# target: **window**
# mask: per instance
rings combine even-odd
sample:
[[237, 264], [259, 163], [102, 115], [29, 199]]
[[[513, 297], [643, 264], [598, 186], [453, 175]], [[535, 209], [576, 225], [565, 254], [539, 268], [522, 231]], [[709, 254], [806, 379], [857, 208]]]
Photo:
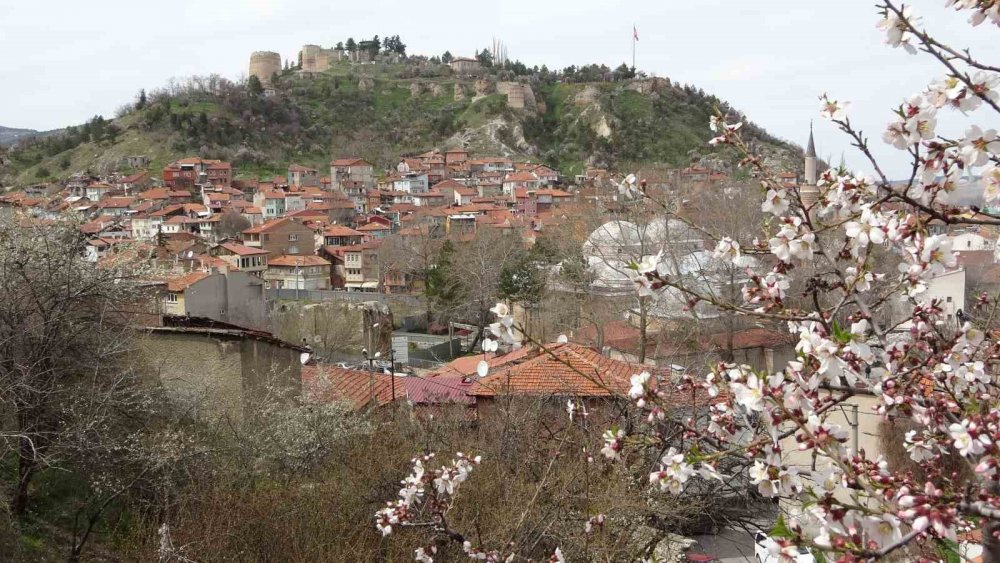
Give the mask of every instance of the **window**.
[[171, 303], [177, 303], [178, 301], [178, 294], [176, 293], [171, 292], [166, 295], [166, 302]]
[[292, 242], [298, 241], [298, 234], [290, 234], [288, 235], [288, 239], [291, 243]]
[[953, 297], [949, 296], [946, 298], [946, 302], [950, 303], [952, 302], [952, 298]]
[[298, 254], [300, 249], [296, 246], [289, 246], [287, 252], [289, 254]]
[[262, 234], [261, 236], [261, 240], [264, 241], [269, 241], [269, 234]]

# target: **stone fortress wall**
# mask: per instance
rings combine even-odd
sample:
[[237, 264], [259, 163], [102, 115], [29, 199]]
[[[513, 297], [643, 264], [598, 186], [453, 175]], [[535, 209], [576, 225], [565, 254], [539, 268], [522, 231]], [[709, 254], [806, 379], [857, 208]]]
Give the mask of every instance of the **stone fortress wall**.
[[273, 75], [282, 71], [282, 63], [280, 53], [269, 51], [258, 51], [251, 54], [249, 66], [249, 76], [256, 76], [264, 86], [269, 86]]

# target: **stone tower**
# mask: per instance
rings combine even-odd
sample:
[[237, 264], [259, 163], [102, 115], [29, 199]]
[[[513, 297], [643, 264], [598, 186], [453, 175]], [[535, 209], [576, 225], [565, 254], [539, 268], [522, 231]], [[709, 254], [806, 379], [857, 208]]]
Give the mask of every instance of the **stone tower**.
[[267, 87], [271, 85], [272, 76], [277, 73], [281, 73], [281, 57], [279, 53], [268, 51], [258, 51], [251, 54], [249, 69], [249, 76], [256, 76], [263, 86]]
[[816, 202], [819, 196], [819, 190], [817, 186], [818, 175], [817, 174], [817, 160], [813, 134], [812, 123], [810, 123], [810, 131], [804, 159], [804, 179], [803, 183], [800, 187], [800, 194], [804, 205], [810, 207]]

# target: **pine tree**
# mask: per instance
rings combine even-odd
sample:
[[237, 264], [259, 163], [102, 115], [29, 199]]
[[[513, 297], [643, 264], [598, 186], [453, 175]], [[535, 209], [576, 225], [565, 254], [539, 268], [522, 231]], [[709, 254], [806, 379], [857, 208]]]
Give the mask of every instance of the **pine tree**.
[[255, 97], [261, 95], [263, 92], [263, 88], [262, 84], [257, 76], [251, 75], [247, 82], [247, 90], [250, 95]]

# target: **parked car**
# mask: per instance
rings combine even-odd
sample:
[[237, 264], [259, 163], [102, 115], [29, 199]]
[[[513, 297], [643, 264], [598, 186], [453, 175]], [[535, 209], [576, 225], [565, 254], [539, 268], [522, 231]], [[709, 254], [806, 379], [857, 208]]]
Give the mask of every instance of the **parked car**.
[[[779, 556], [771, 555], [768, 548], [774, 541], [763, 531], [758, 530], [754, 535], [754, 546], [755, 556], [758, 563], [781, 563], [782, 559]], [[795, 563], [816, 563], [816, 559], [806, 547], [798, 547], [797, 552], [794, 558]]]

